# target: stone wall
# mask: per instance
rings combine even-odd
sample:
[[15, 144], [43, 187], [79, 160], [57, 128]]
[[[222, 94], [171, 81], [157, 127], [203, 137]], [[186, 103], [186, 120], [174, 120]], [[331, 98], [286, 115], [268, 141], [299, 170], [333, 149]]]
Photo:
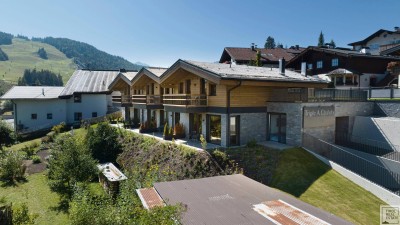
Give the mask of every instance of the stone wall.
[[376, 101], [374, 107], [374, 114], [378, 116], [382, 116], [395, 117], [400, 118], [400, 101], [390, 101], [386, 102]]
[[264, 141], [266, 140], [267, 130], [267, 114], [265, 113], [247, 113], [243, 114], [231, 114], [231, 116], [235, 116], [239, 115], [240, 117], [240, 145], [244, 145], [251, 140], [254, 139], [258, 142]]

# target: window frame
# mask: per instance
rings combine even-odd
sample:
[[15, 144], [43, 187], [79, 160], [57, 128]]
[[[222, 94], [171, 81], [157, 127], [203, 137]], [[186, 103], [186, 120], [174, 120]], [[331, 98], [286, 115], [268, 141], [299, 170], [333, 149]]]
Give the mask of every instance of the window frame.
[[81, 121], [83, 117], [82, 112], [74, 112], [74, 121], [76, 122], [77, 121]]
[[217, 85], [215, 84], [211, 84], [210, 82], [209, 87], [209, 96], [216, 96], [217, 94]]
[[324, 61], [321, 60], [317, 61], [316, 69], [317, 68], [318, 69], [322, 69], [323, 67], [323, 62]]
[[47, 113], [47, 118], [48, 120], [52, 120], [53, 118], [53, 114], [51, 113]]
[[337, 58], [333, 58], [331, 63], [332, 67], [338, 67], [339, 65], [339, 59]]
[[31, 120], [37, 120], [37, 113], [31, 113]]

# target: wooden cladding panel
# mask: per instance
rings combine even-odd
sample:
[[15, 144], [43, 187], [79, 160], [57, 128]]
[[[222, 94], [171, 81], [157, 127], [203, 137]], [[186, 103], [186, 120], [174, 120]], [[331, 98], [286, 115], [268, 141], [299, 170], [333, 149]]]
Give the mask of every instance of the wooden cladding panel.
[[[216, 88], [216, 96], [208, 96], [208, 106], [224, 107], [228, 106], [226, 105], [227, 97], [227, 87], [224, 85], [217, 85]], [[209, 91], [209, 87], [207, 87], [207, 95], [209, 94], [208, 91]]]
[[271, 89], [265, 87], [249, 86], [240, 86], [232, 91], [231, 94], [231, 107], [259, 107], [266, 106], [266, 102], [268, 99]]

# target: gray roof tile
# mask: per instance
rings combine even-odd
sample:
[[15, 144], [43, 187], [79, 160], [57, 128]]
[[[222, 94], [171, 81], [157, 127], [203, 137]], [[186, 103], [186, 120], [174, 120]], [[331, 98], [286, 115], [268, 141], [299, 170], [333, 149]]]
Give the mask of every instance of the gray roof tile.
[[50, 86], [14, 86], [0, 98], [1, 99], [56, 99], [64, 89], [64, 87]]

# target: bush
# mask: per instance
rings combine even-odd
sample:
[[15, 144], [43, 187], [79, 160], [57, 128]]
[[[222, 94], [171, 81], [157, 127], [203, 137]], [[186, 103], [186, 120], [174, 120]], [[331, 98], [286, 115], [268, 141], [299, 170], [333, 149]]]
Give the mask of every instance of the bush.
[[20, 153], [16, 151], [8, 151], [4, 153], [3, 153], [0, 158], [0, 178], [4, 180], [11, 181], [11, 182], [24, 178], [26, 167], [23, 163], [24, 156]]
[[36, 164], [41, 163], [41, 159], [40, 156], [36, 155], [35, 155], [31, 157], [33, 163]]
[[7, 123], [1, 120], [0, 121], [0, 149], [4, 146], [8, 146], [14, 143], [16, 138], [13, 130]]
[[257, 142], [254, 138], [250, 140], [249, 140], [246, 145], [248, 147], [256, 147], [257, 146]]
[[35, 224], [35, 221], [38, 216], [39, 215], [35, 214], [29, 213], [29, 210], [25, 202], [21, 204], [13, 207], [13, 212], [12, 221], [14, 225], [26, 225]]
[[58, 125], [53, 126], [52, 130], [55, 134], [56, 135], [62, 132], [66, 131], [66, 124], [63, 122]]

